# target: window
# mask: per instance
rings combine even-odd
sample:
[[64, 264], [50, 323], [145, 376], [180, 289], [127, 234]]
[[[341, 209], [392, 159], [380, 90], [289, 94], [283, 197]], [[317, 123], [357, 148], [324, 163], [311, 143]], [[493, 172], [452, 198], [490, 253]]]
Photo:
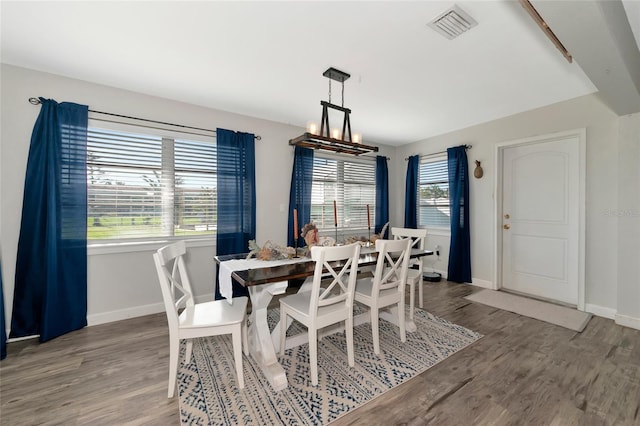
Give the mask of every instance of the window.
[[87, 158], [88, 208], [88, 240], [137, 239], [157, 237], [210, 235], [216, 233], [216, 148], [213, 142], [192, 141], [166, 137], [90, 128], [88, 132]]
[[311, 220], [315, 223], [319, 230], [334, 230], [334, 200], [337, 206], [337, 221], [339, 229], [367, 229], [367, 205], [369, 205], [369, 212], [372, 229], [375, 222], [374, 216], [376, 191], [375, 180], [375, 163], [365, 160], [346, 160], [323, 156], [316, 154], [314, 158], [311, 209]]
[[450, 224], [450, 208], [447, 159], [442, 157], [438, 158], [421, 159], [418, 174], [418, 225], [422, 227], [429, 227], [448, 228]]

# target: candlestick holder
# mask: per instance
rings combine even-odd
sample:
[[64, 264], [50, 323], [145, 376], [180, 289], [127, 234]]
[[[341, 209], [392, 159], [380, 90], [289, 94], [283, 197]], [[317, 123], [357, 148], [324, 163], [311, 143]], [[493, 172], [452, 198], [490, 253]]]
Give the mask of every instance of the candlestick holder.
[[294, 240], [294, 253], [293, 258], [298, 258], [298, 240], [296, 237]]
[[335, 244], [338, 245], [338, 226], [336, 222], [335, 227]]
[[371, 228], [369, 225], [368, 230], [368, 236], [367, 245], [370, 245], [371, 241]]

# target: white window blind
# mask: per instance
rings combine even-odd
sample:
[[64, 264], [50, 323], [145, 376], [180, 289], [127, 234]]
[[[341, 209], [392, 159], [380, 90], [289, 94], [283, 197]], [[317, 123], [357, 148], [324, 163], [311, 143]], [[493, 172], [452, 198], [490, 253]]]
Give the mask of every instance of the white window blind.
[[118, 239], [135, 239], [156, 237], [201, 235], [215, 233], [216, 159], [215, 144], [109, 130], [90, 128], [88, 134], [87, 178], [88, 184], [88, 240]]
[[344, 230], [367, 229], [367, 205], [369, 205], [371, 227], [373, 228], [375, 221], [375, 163], [364, 160], [360, 161], [347, 160], [320, 156], [316, 154], [314, 158], [312, 194], [311, 220], [315, 223], [319, 230], [335, 230], [334, 219], [334, 200], [337, 207], [337, 219], [338, 229]]
[[216, 146], [212, 143], [197, 142], [180, 140], [175, 140], [175, 195], [174, 204], [176, 217], [174, 221], [177, 226], [175, 235], [188, 235], [191, 231], [202, 232], [215, 231], [217, 214], [216, 191], [216, 169], [217, 163]]
[[440, 157], [438, 158], [421, 158], [419, 166], [418, 187], [418, 225], [422, 227], [433, 227], [448, 228], [450, 224], [450, 208], [447, 159]]

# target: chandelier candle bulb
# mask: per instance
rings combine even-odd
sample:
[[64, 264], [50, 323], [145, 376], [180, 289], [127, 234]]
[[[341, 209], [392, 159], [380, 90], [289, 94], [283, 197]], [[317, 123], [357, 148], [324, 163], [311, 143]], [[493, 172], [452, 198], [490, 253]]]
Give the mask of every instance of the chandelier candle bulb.
[[332, 129], [332, 138], [335, 139], [340, 139], [340, 132], [337, 128], [333, 128], [335, 129]]
[[361, 143], [361, 137], [359, 133], [354, 133], [353, 136], [353, 142], [356, 143]]
[[316, 135], [317, 133], [317, 124], [314, 122], [312, 122], [308, 124], [308, 129], [309, 133]]

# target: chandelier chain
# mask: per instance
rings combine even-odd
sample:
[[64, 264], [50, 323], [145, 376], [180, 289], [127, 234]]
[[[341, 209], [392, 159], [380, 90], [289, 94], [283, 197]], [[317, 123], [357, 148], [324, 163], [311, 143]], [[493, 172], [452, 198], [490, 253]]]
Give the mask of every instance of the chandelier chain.
[[344, 81], [342, 81], [342, 105], [341, 105], [344, 109]]
[[331, 79], [329, 79], [329, 85], [328, 100], [330, 104], [331, 102], [331, 94], [332, 96], [331, 88]]

